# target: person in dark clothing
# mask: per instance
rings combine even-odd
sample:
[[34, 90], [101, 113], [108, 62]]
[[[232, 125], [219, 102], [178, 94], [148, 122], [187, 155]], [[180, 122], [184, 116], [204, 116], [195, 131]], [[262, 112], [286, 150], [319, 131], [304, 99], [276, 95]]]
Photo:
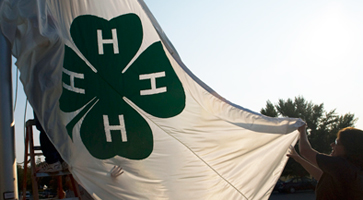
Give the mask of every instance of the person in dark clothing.
[[332, 151], [330, 155], [321, 154], [313, 149], [312, 148], [307, 138], [306, 131], [306, 125], [299, 128], [300, 135], [299, 148], [301, 156], [297, 153], [293, 147], [291, 147], [291, 153], [287, 155], [292, 158], [303, 166], [318, 182], [316, 189], [316, 200], [338, 200], [345, 199], [354, 200], [363, 198], [363, 131], [352, 127], [345, 128], [339, 131], [335, 142], [331, 143]]
[[50, 172], [55, 172], [67, 169], [67, 165], [63, 160], [59, 153], [49, 139], [43, 128], [40, 123], [35, 113], [34, 114], [34, 119], [36, 127], [40, 132], [39, 138], [40, 142], [41, 149], [45, 158], [45, 162], [41, 163], [37, 171], [38, 172], [45, 172], [43, 173]]

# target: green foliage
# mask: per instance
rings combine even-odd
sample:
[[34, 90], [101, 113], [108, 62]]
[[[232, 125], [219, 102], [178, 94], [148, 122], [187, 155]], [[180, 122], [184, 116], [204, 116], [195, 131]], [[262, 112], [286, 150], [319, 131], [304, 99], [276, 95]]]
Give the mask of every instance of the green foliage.
[[278, 114], [273, 104], [268, 100], [266, 104], [266, 108], [265, 109], [261, 109], [261, 114], [272, 117], [277, 117], [278, 115]]
[[[24, 173], [25, 171], [22, 165], [18, 164], [17, 167], [18, 184], [18, 191], [21, 192], [22, 190], [24, 177]], [[28, 168], [28, 169], [26, 173], [26, 189], [29, 191], [31, 191], [32, 187], [31, 182], [31, 170], [29, 165]]]
[[[335, 140], [337, 132], [341, 129], [347, 127], [353, 127], [355, 122], [357, 121], [353, 114], [348, 113], [343, 115], [338, 115], [335, 110], [327, 111], [324, 110], [324, 103], [316, 104], [306, 101], [303, 97], [299, 96], [294, 99], [286, 99], [288, 100], [279, 99], [278, 103], [274, 105], [269, 101], [267, 101], [266, 107], [261, 110], [261, 114], [272, 117], [285, 117], [300, 118], [306, 122], [308, 126], [309, 140], [313, 148], [319, 152], [329, 154], [331, 150], [330, 144]], [[309, 174], [297, 163], [290, 158], [282, 175], [283, 176], [291, 175], [292, 176], [305, 176]]]

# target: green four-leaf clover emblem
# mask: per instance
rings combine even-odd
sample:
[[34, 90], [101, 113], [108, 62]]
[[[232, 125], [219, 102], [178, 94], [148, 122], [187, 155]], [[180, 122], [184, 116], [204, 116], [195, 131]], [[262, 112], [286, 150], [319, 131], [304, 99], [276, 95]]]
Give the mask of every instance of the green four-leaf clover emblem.
[[60, 109], [66, 113], [76, 113], [75, 117], [65, 126], [71, 138], [73, 130], [80, 124], [80, 135], [83, 142], [90, 154], [99, 159], [107, 159], [118, 155], [130, 159], [143, 159], [148, 157], [153, 149], [153, 133], [145, 119], [136, 111], [132, 108], [129, 101], [151, 115], [161, 118], [167, 118], [175, 116], [182, 112], [185, 106], [185, 94], [181, 83], [166, 56], [160, 41], [152, 44], [136, 58], [135, 57], [143, 41], [143, 31], [142, 24], [138, 16], [134, 14], [127, 14], [108, 20], [90, 15], [79, 16], [73, 21], [70, 30], [71, 36], [76, 46], [87, 61], [86, 62], [69, 47], [65, 47], [64, 65], [62, 78], [63, 84], [63, 90], [60, 100]]

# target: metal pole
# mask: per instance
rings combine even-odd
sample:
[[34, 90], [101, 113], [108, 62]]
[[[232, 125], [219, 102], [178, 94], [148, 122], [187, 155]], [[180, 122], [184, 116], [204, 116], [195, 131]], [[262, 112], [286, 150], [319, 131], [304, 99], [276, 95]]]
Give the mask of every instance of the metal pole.
[[11, 47], [10, 43], [0, 30], [0, 190], [1, 200], [18, 199], [17, 174], [15, 151], [14, 117], [13, 116], [12, 76], [11, 59]]

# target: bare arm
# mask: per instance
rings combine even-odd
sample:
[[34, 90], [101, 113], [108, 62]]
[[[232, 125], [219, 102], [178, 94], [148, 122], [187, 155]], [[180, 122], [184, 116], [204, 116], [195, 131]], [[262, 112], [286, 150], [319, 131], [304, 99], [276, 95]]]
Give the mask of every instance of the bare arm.
[[308, 140], [306, 132], [306, 125], [300, 126], [298, 130], [300, 134], [299, 146], [299, 150], [302, 157], [305, 158], [308, 162], [317, 167], [318, 167], [317, 161], [316, 160], [316, 156], [318, 153], [317, 151], [312, 148]]
[[304, 169], [308, 171], [308, 173], [312, 175], [315, 179], [319, 181], [320, 178], [322, 174], [322, 171], [316, 166], [315, 166], [300, 156], [295, 150], [293, 146], [290, 147], [290, 152], [287, 156], [292, 158], [297, 162], [302, 165]]

